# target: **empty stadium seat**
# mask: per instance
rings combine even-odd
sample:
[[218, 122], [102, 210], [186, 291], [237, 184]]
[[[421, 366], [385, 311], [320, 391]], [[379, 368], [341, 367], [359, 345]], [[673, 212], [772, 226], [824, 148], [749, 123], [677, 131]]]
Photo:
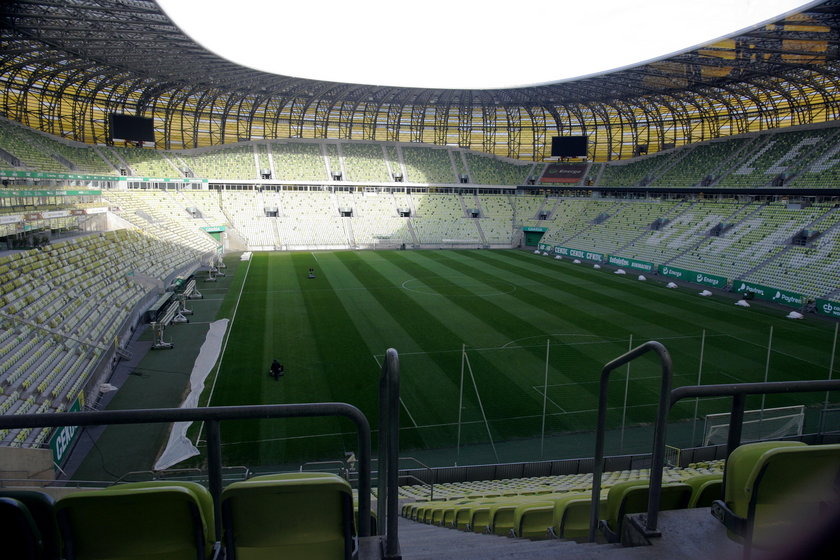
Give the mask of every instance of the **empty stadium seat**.
[[761, 442], [741, 446], [732, 452], [726, 466], [724, 485], [724, 498], [713, 503], [712, 512], [727, 528], [727, 533], [733, 540], [744, 543], [747, 550], [753, 547], [772, 549], [786, 546], [811, 530], [831, 511], [840, 512], [840, 444], [811, 446], [796, 442]]
[[[592, 496], [590, 492], [582, 493], [574, 492], [554, 502], [552, 514], [551, 532], [555, 537], [574, 539], [588, 536], [590, 523], [590, 514], [592, 503]], [[599, 511], [606, 507], [607, 501], [607, 492], [601, 492]]]
[[[601, 520], [599, 525], [604, 535], [609, 542], [618, 542], [620, 538], [625, 515], [647, 511], [649, 494], [649, 480], [630, 480], [613, 485], [609, 490], [606, 507], [606, 518]], [[660, 510], [681, 509], [686, 508], [692, 495], [692, 488], [686, 483], [666, 483], [661, 486]]]
[[0, 497], [0, 539], [2, 539], [4, 556], [18, 560], [38, 560], [42, 557], [43, 547], [43, 541], [39, 530], [27, 507], [21, 502], [13, 498], [7, 497]]
[[259, 476], [229, 485], [222, 493], [222, 518], [227, 558], [242, 560], [277, 558], [296, 558], [317, 559], [351, 558], [356, 547], [353, 525], [352, 489], [347, 481], [335, 475], [326, 473], [295, 473]]
[[[54, 500], [50, 495], [38, 491], [7, 489], [0, 489], [0, 498], [7, 499], [13, 499], [21, 503], [26, 509], [32, 520], [40, 542], [38, 558], [42, 560], [58, 560], [60, 556], [60, 539], [54, 509]], [[10, 538], [14, 533], [4, 531], [10, 527], [7, 522], [0, 522], [0, 543], [10, 543]], [[20, 535], [25, 539], [25, 535]]]
[[704, 507], [710, 507], [714, 500], [718, 499], [722, 496], [723, 475], [719, 473], [699, 475], [686, 479], [684, 482], [692, 487], [692, 494], [687, 507], [689, 508]]
[[128, 484], [106, 489], [73, 493], [58, 499], [55, 507], [64, 547], [64, 556], [69, 560], [101, 559], [106, 558], [123, 560], [161, 558], [172, 560], [188, 559], [203, 560], [217, 554], [218, 548], [212, 542], [212, 518], [205, 517], [206, 489], [199, 484], [159, 482]]

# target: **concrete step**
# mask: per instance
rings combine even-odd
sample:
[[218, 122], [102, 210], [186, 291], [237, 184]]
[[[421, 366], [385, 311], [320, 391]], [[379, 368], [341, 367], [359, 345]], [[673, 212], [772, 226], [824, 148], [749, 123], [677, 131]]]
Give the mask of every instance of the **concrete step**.
[[533, 541], [466, 532], [428, 525], [400, 518], [399, 533], [401, 551], [403, 560], [484, 560], [488, 559], [529, 560], [558, 559], [569, 560], [678, 560], [741, 559], [742, 547], [727, 538], [725, 529], [710, 513], [709, 508], [698, 508], [691, 510], [665, 511], [660, 513], [658, 528], [661, 532], [661, 537], [650, 539], [650, 545], [630, 548], [609, 544], [581, 543], [565, 540]]
[[442, 559], [477, 560], [485, 560], [491, 558], [542, 560], [552, 558], [588, 558], [597, 556], [595, 549], [613, 549], [618, 545], [580, 544], [573, 541], [559, 540], [532, 541], [524, 539], [516, 539], [499, 536], [466, 532], [419, 523], [401, 518], [399, 527], [402, 558], [406, 560], [438, 560]]

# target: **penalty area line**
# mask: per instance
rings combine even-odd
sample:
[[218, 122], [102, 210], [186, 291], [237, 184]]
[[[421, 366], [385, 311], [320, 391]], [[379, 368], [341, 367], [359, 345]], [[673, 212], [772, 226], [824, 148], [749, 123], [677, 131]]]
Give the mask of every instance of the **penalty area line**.
[[569, 413], [564, 408], [551, 398], [547, 396], [547, 394], [543, 392], [543, 387], [537, 386], [532, 386], [532, 389], [536, 391], [540, 395], [544, 397], [544, 398], [558, 409], [564, 414]]
[[[399, 401], [401, 405], [405, 411], [412, 423], [415, 428], [419, 427], [419, 426], [415, 419], [406, 405], [404, 401], [400, 395]], [[371, 354], [376, 363], [381, 372], [382, 365], [379, 360], [379, 356], [375, 354]], [[382, 356], [384, 360], [384, 355], [382, 355]]]

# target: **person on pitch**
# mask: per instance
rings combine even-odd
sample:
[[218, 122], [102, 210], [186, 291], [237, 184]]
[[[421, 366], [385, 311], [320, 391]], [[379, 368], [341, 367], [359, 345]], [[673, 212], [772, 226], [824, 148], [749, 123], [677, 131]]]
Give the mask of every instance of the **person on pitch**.
[[275, 358], [271, 363], [269, 375], [273, 377], [275, 380], [279, 380], [279, 377], [284, 375], [284, 366]]

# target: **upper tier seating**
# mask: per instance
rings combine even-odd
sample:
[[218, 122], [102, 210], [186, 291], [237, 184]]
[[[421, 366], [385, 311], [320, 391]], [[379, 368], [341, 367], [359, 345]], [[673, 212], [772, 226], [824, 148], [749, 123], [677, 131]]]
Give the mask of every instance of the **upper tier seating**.
[[458, 177], [453, 165], [449, 151], [445, 149], [422, 147], [403, 147], [401, 150], [406, 170], [408, 175], [406, 180], [411, 182], [428, 183], [446, 183], [450, 184], [458, 182]]
[[183, 176], [182, 172], [168, 159], [164, 151], [147, 148], [131, 148], [114, 146], [108, 149], [112, 152], [109, 156], [109, 161], [119, 161], [119, 167], [123, 167], [123, 162], [127, 165], [130, 173], [137, 176], [162, 178]]

